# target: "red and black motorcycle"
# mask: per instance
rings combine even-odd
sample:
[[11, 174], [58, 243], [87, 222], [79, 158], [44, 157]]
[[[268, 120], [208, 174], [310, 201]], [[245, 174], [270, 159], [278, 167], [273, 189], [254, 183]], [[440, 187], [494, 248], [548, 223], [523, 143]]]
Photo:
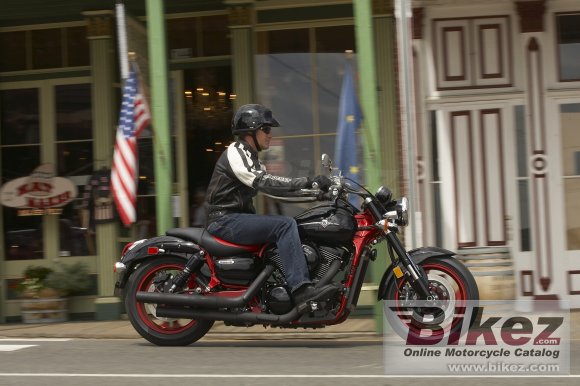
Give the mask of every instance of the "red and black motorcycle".
[[[378, 299], [388, 300], [404, 309], [417, 300], [428, 302], [429, 307], [422, 307], [423, 313], [431, 317], [410, 318], [403, 312], [397, 313], [396, 320], [390, 319], [391, 324], [397, 323], [411, 331], [421, 327], [425, 320], [432, 320], [449, 308], [464, 307], [466, 302], [478, 300], [479, 294], [475, 280], [467, 268], [453, 257], [453, 252], [435, 247], [427, 247], [406, 251], [397, 235], [399, 228], [407, 225], [407, 198], [393, 200], [391, 192], [383, 186], [374, 194], [339, 175], [332, 177], [333, 185], [326, 194], [315, 189], [303, 190], [303, 196], [291, 200], [304, 202], [322, 199], [327, 202], [307, 210], [296, 217], [305, 255], [312, 279], [316, 286], [335, 284], [337, 291], [326, 299], [308, 303], [304, 310], [294, 304], [286, 283], [276, 245], [236, 245], [212, 236], [203, 228], [178, 228], [167, 231], [166, 235], [127, 244], [115, 268], [119, 275], [115, 292], [125, 298], [126, 311], [133, 326], [142, 337], [157, 345], [188, 345], [202, 338], [210, 329], [216, 320], [237, 326], [265, 325], [284, 328], [310, 327], [318, 328], [343, 322], [356, 307], [368, 264], [377, 258], [377, 251], [372, 247], [386, 239], [390, 258], [390, 265], [384, 274], [378, 290]], [[363, 201], [360, 208], [353, 206], [347, 198], [352, 194], [360, 196]], [[323, 165], [331, 170], [330, 159], [323, 155]], [[449, 330], [461, 327], [450, 325]], [[417, 314], [417, 308], [413, 308], [412, 314]]]

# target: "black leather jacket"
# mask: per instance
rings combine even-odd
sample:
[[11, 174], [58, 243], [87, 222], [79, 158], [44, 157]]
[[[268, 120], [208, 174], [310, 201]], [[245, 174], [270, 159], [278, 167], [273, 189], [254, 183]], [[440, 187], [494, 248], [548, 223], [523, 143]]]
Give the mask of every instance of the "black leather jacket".
[[208, 218], [207, 225], [225, 214], [232, 213], [256, 213], [252, 200], [258, 191], [277, 196], [293, 196], [292, 192], [304, 188], [311, 188], [312, 180], [306, 177], [294, 178], [275, 176], [267, 173], [265, 167], [258, 158], [258, 152], [251, 147], [248, 143], [240, 139], [230, 145], [217, 161], [207, 192], [206, 199], [208, 203]]

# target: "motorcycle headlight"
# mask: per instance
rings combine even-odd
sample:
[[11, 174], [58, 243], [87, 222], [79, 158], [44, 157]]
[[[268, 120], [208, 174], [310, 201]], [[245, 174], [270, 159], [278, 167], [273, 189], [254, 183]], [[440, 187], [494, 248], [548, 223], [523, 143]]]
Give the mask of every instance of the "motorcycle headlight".
[[398, 225], [403, 226], [405, 226], [409, 224], [408, 213], [408, 199], [405, 197], [403, 197], [398, 200], [397, 201], [396, 208], [397, 214], [397, 218], [395, 221]]
[[391, 201], [392, 199], [392, 192], [387, 188], [383, 186], [380, 186], [377, 191], [375, 195], [377, 199], [381, 202], [382, 205], [386, 208]]

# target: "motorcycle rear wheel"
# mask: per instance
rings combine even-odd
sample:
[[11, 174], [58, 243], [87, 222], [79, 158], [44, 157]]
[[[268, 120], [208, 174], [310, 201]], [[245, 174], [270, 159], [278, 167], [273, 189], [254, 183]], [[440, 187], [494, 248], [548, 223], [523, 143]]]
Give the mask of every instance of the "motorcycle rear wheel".
[[127, 285], [125, 301], [126, 310], [131, 324], [140, 335], [151, 343], [161, 346], [184, 346], [194, 343], [205, 335], [214, 324], [214, 320], [200, 320], [161, 318], [156, 317], [156, 305], [137, 302], [135, 296], [138, 291], [159, 292], [163, 289], [162, 281], [170, 275], [174, 276], [184, 268], [186, 260], [173, 256], [162, 256], [141, 264], [131, 276]]
[[[435, 299], [433, 307], [418, 307], [413, 305], [417, 298], [409, 284], [402, 280], [394, 280], [388, 283], [386, 294], [389, 310], [385, 309], [386, 318], [393, 329], [398, 335], [410, 342], [439, 342], [445, 337], [453, 336], [453, 339], [458, 339], [462, 328], [463, 319], [456, 317], [465, 314], [468, 307], [476, 307], [479, 300], [479, 293], [476, 281], [471, 273], [464, 264], [454, 259], [434, 257], [423, 261], [420, 265], [421, 269], [427, 274], [429, 282], [429, 289]], [[473, 312], [467, 324], [472, 325], [476, 316]], [[431, 330], [431, 334], [425, 337], [425, 330]], [[396, 308], [396, 312], [391, 311]]]

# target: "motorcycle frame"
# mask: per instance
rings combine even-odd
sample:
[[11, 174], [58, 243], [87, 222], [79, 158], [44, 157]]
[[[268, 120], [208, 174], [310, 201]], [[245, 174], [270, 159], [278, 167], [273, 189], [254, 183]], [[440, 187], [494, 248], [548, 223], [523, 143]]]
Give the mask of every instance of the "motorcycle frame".
[[[388, 281], [393, 279], [393, 268], [398, 261], [402, 262], [403, 268], [418, 263], [413, 255], [421, 256], [446, 255], [453, 253], [443, 250], [420, 254], [424, 249], [415, 250], [412, 254], [406, 252], [394, 231], [385, 231], [382, 227], [377, 227], [375, 216], [366, 210], [355, 215], [357, 228], [352, 240], [354, 250], [350, 265], [346, 268], [343, 292], [334, 319], [327, 319], [322, 317], [318, 319], [310, 317], [303, 321], [298, 318], [298, 314], [290, 319], [290, 314], [279, 320], [273, 315], [272, 322], [264, 324], [294, 326], [317, 326], [338, 324], [343, 322], [356, 307], [369, 263], [376, 258], [376, 252], [371, 247], [385, 238], [397, 254], [397, 258], [393, 259], [390, 266], [385, 273], [379, 289], [379, 301]], [[255, 286], [254, 281], [248, 285], [238, 285], [221, 282], [217, 276], [213, 256], [189, 241], [174, 240], [171, 248], [162, 252], [188, 259], [184, 256], [174, 252], [183, 251], [183, 245], [187, 245], [190, 254], [194, 252], [191, 246], [195, 246], [196, 253], [202, 253], [211, 275], [207, 290], [214, 288], [220, 284], [225, 289], [217, 292], [207, 292], [202, 296], [218, 301], [214, 298], [229, 298], [231, 301], [245, 299], [249, 288]], [[260, 308], [251, 300], [245, 303], [252, 309], [245, 314], [250, 318], [250, 314], [254, 314], [257, 320], [270, 320], [266, 316], [271, 314], [261, 314]], [[264, 258], [268, 245], [252, 247], [257, 257]], [[148, 260], [155, 256], [141, 256], [140, 260]], [[218, 239], [219, 243], [232, 244]], [[187, 296], [177, 294], [176, 297]], [[231, 320], [236, 320], [233, 314]], [[258, 315], [264, 315], [258, 319]], [[224, 315], [218, 313], [214, 315]], [[212, 310], [208, 309], [209, 314]]]

